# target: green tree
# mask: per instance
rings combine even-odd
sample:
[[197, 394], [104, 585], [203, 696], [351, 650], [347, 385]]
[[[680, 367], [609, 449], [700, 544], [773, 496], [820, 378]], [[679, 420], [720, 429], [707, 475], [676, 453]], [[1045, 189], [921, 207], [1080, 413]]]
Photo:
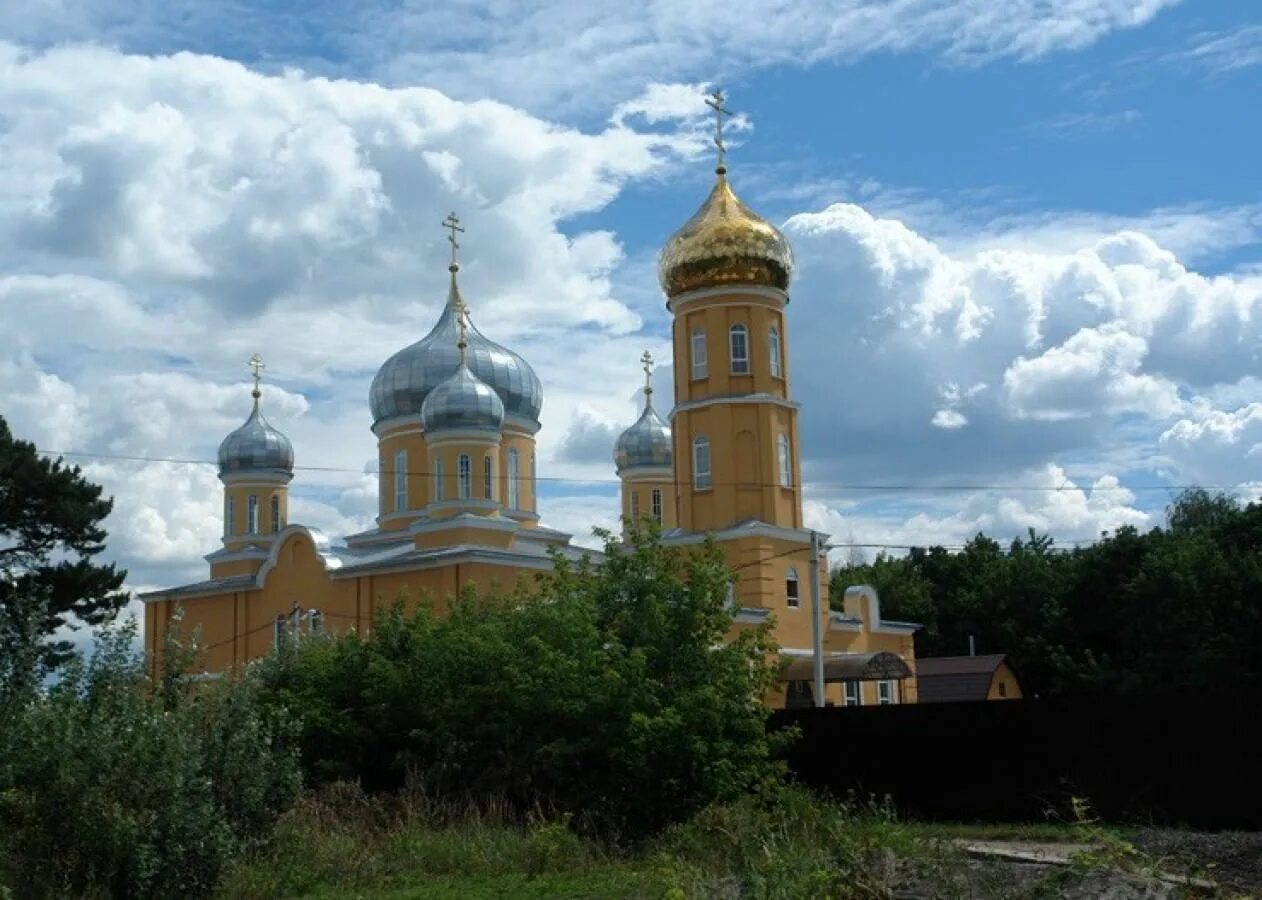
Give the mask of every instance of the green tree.
[[504, 595], [468, 591], [439, 616], [424, 604], [407, 615], [399, 604], [379, 615], [369, 637], [352, 634], [304, 643], [260, 663], [260, 677], [275, 703], [299, 714], [305, 765], [314, 779], [353, 778], [371, 788], [392, 789], [411, 779], [438, 797], [463, 802], [506, 801], [517, 809], [552, 808], [607, 833], [638, 836], [683, 819], [709, 803], [739, 795], [779, 774], [761, 700], [774, 674], [766, 628], [730, 639], [731, 613], [725, 601], [729, 576], [719, 550], [709, 544], [685, 552], [661, 546], [654, 534], [635, 535], [628, 547], [607, 539], [603, 561], [571, 564], [557, 558], [555, 573], [530, 591]]
[[100, 525], [112, 508], [112, 500], [102, 498], [101, 488], [84, 478], [79, 468], [41, 456], [32, 443], [14, 439], [5, 420], [0, 416], [0, 656], [13, 660], [28, 660], [36, 666], [56, 666], [71, 657], [71, 642], [47, 640], [59, 626], [97, 625], [111, 620], [128, 599], [120, 589], [127, 574], [113, 565], [94, 562], [104, 549], [105, 531]]

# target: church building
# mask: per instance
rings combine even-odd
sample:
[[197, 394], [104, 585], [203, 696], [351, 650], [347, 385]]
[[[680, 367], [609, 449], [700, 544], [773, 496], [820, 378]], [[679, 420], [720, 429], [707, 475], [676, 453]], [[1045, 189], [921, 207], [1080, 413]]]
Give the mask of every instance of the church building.
[[[550, 550], [577, 560], [584, 552], [566, 534], [539, 525], [535, 437], [539, 430], [543, 387], [529, 363], [476, 329], [458, 284], [457, 235], [462, 229], [453, 214], [446, 221], [452, 247], [447, 302], [430, 333], [386, 360], [372, 382], [369, 400], [378, 445], [380, 490], [376, 527], [333, 544], [317, 529], [288, 521], [288, 487], [294, 475], [294, 447], [264, 416], [259, 357], [255, 356], [252, 412], [218, 449], [219, 477], [224, 486], [222, 546], [208, 555], [208, 579], [143, 595], [147, 649], [154, 660], [173, 615], [201, 631], [206, 671], [224, 672], [264, 655], [297, 633], [369, 628], [375, 608], [400, 596], [442, 603], [470, 585], [508, 588], [552, 568]], [[624, 520], [656, 522], [670, 546], [698, 545], [710, 534], [723, 548], [734, 575], [731, 593], [736, 629], [771, 621], [784, 664], [782, 686], [768, 701], [777, 706], [827, 702], [850, 705], [915, 702], [913, 624], [883, 620], [875, 591], [865, 587], [848, 590], [843, 612], [830, 611], [824, 538], [803, 527], [798, 403], [792, 399], [786, 316], [794, 257], [785, 237], [738, 200], [727, 179], [720, 124], [716, 139], [720, 153], [715, 185], [697, 213], [670, 238], [661, 253], [659, 275], [672, 319], [674, 398], [665, 420], [654, 405], [648, 353], [643, 414], [619, 437], [614, 453]], [[722, 121], [722, 97], [709, 101]]]

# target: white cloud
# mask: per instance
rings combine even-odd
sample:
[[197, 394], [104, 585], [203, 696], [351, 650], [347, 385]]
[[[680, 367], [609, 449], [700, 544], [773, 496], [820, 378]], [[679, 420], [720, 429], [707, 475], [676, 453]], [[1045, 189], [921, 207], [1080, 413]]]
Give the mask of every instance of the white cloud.
[[321, 2], [306, 5], [297, 21], [287, 4], [235, 0], [137, 0], [124, 16], [108, 0], [85, 0], [72, 4], [17, 0], [0, 31], [0, 35], [44, 47], [70, 40], [104, 40], [138, 52], [159, 52], [177, 47], [232, 54], [260, 65], [302, 65], [310, 71], [368, 76], [394, 84], [427, 84], [464, 99], [491, 96], [536, 109], [608, 109], [636, 95], [644, 82], [740, 77], [752, 70], [771, 66], [854, 61], [874, 54], [924, 52], [953, 65], [975, 65], [1001, 59], [1030, 60], [1091, 45], [1112, 32], [1142, 26], [1178, 0], [1090, 0], [1053, 4], [1037, 0], [1012, 0], [1000, 6], [988, 0], [821, 0], [813, 3], [698, 0], [685, 5], [665, 0], [636, 4], [599, 0], [578, 5], [536, 0], [494, 7], [373, 0], [352, 5]]
[[1236, 29], [1202, 33], [1195, 36], [1187, 49], [1168, 56], [1166, 60], [1193, 64], [1216, 74], [1227, 74], [1262, 65], [1262, 25], [1244, 25]]

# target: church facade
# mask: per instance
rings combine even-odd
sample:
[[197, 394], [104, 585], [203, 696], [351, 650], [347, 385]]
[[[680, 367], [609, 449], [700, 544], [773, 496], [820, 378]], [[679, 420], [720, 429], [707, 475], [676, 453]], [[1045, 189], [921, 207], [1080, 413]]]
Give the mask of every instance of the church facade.
[[[208, 555], [208, 579], [144, 595], [146, 647], [154, 660], [173, 617], [200, 630], [207, 672], [226, 672], [268, 653], [297, 632], [367, 630], [376, 607], [399, 596], [426, 597], [438, 607], [468, 586], [511, 588], [552, 568], [551, 550], [578, 559], [569, 535], [539, 525], [535, 437], [540, 428], [542, 385], [528, 362], [476, 329], [458, 286], [457, 220], [448, 218], [452, 249], [447, 302], [429, 334], [387, 359], [372, 382], [369, 400], [378, 447], [380, 487], [376, 527], [332, 544], [319, 530], [288, 521], [288, 487], [294, 475], [294, 448], [264, 416], [257, 356], [252, 411], [243, 425], [224, 439], [217, 458], [224, 495], [222, 546]], [[720, 161], [714, 188], [696, 214], [667, 242], [660, 257], [660, 278], [673, 322], [674, 398], [666, 420], [658, 413], [646, 382], [644, 412], [614, 447], [624, 520], [656, 522], [666, 543], [687, 548], [712, 535], [723, 548], [734, 575], [730, 595], [738, 630], [771, 621], [784, 663], [782, 684], [768, 701], [775, 706], [828, 702], [851, 705], [916, 701], [912, 624], [882, 620], [876, 593], [867, 587], [847, 591], [844, 612], [829, 610], [827, 557], [821, 537], [803, 527], [798, 403], [791, 396], [786, 314], [794, 259], [786, 238], [737, 199]]]

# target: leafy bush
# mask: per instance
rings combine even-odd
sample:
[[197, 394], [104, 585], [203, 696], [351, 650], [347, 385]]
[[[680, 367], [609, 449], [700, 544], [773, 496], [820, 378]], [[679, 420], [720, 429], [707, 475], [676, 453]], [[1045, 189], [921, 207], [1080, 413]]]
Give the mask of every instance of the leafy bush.
[[749, 631], [732, 640], [726, 595], [729, 578], [720, 553], [712, 544], [682, 552], [664, 547], [650, 534], [635, 535], [630, 547], [608, 540], [602, 563], [570, 565], [558, 558], [555, 573], [531, 592], [499, 596], [467, 592], [441, 617], [424, 605], [407, 615], [400, 604], [378, 616], [371, 633], [313, 641], [264, 661], [257, 670], [270, 702], [300, 715], [304, 763], [314, 780], [356, 779], [372, 789], [396, 789], [410, 778], [438, 799], [477, 804], [496, 797], [519, 810], [540, 808], [552, 813], [572, 813], [578, 826], [631, 837], [648, 834], [715, 801], [736, 796], [778, 775], [761, 699], [772, 678], [767, 630]]
[[254, 838], [265, 832], [299, 786], [296, 755], [262, 714], [251, 682], [155, 684], [147, 677], [144, 662], [132, 648], [132, 628], [105, 633], [90, 659], [73, 661], [57, 684], [11, 705], [0, 738], [0, 867], [17, 897], [107, 896], [146, 897], [190, 897], [208, 894], [224, 866]]

